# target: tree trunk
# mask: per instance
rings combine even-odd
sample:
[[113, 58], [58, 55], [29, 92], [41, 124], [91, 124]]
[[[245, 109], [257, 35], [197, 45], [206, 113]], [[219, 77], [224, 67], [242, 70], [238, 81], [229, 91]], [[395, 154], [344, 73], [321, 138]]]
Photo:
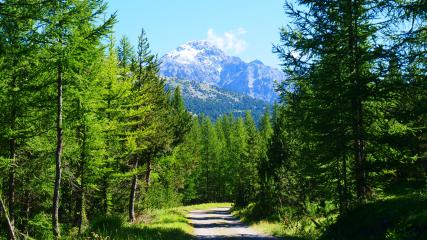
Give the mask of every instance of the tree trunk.
[[63, 116], [62, 115], [63, 93], [62, 89], [63, 73], [62, 66], [60, 63], [57, 68], [57, 117], [56, 122], [57, 142], [56, 153], [55, 155], [56, 169], [53, 199], [52, 220], [53, 232], [55, 239], [59, 239], [60, 237], [59, 218], [58, 214], [59, 210], [60, 186], [61, 182], [61, 176], [62, 170], [61, 163], [61, 159], [63, 148], [63, 137], [62, 120]]
[[16, 139], [12, 139], [10, 142], [10, 152], [11, 150], [10, 156], [11, 160], [11, 164], [9, 172], [9, 184], [8, 199], [9, 215], [9, 219], [12, 225], [14, 225], [14, 213], [15, 193], [15, 177], [16, 147]]
[[75, 224], [78, 228], [79, 231], [78, 232], [80, 236], [81, 232], [83, 220], [84, 202], [84, 170], [85, 164], [82, 159], [82, 161], [79, 167], [79, 173], [81, 182], [78, 190], [77, 193], [76, 209], [75, 216]]
[[[12, 225], [14, 225], [15, 216], [14, 211], [15, 213], [15, 179], [16, 149], [17, 141], [15, 137], [15, 135], [10, 141], [10, 155], [11, 163], [9, 173], [9, 187], [8, 196], [9, 218]], [[11, 106], [11, 127], [12, 131], [16, 130], [16, 122], [17, 114], [16, 99], [17, 101], [16, 94], [16, 93], [13, 89], [12, 93]], [[17, 86], [16, 82], [16, 78], [14, 75], [12, 83], [12, 88], [16, 88]]]
[[149, 157], [146, 161], [146, 165], [145, 182], [145, 192], [147, 192], [149, 188], [150, 181], [151, 169], [151, 160]]
[[[347, 172], [347, 161], [345, 153], [345, 134], [346, 136], [345, 130], [345, 126], [343, 118], [343, 113], [345, 110], [338, 105], [337, 114], [338, 112], [338, 119], [337, 137], [335, 138], [336, 142], [336, 148], [339, 153], [338, 155], [340, 156], [337, 160], [337, 172], [338, 184], [337, 189], [339, 196], [339, 214], [342, 214], [347, 211], [348, 207], [349, 197], [348, 193]], [[337, 90], [341, 93], [346, 91], [343, 88], [344, 82], [343, 84], [343, 79], [341, 73], [342, 72], [341, 65], [338, 65], [337, 74], [338, 72], [337, 81], [337, 85], [338, 89]], [[338, 103], [343, 103], [345, 100], [340, 93], [338, 100]]]
[[[86, 159], [86, 153], [85, 155], [86, 147], [86, 128], [85, 124], [81, 124], [77, 130], [77, 139], [81, 142], [80, 149], [80, 158], [78, 170], [78, 176], [80, 176], [80, 185], [77, 191], [77, 196], [75, 216], [75, 224], [78, 228], [78, 234], [81, 234], [83, 220], [84, 206], [84, 197], [85, 180], [84, 175]], [[82, 113], [80, 101], [78, 103], [78, 108], [80, 113], [80, 117], [84, 119], [84, 113]]]
[[83, 219], [83, 214], [84, 208], [83, 210], [84, 200], [84, 176], [83, 178], [84, 170], [84, 163], [83, 161], [80, 165], [80, 167], [79, 171], [81, 175], [81, 180], [80, 189], [78, 189], [78, 197], [76, 203], [76, 212], [75, 219], [76, 227], [77, 225], [79, 230], [78, 232], [80, 236], [81, 232]]
[[354, 103], [353, 107], [355, 111], [355, 117], [353, 123], [354, 145], [353, 144], [354, 149], [355, 167], [356, 183], [356, 187], [357, 195], [359, 200], [365, 200], [367, 192], [366, 179], [366, 173], [365, 164], [366, 160], [364, 152], [364, 142], [362, 134], [362, 106], [361, 102], [358, 98]]
[[348, 46], [351, 56], [350, 71], [352, 76], [353, 94], [352, 101], [353, 121], [352, 126], [354, 161], [354, 168], [356, 184], [356, 191], [358, 199], [362, 200], [366, 198], [366, 173], [365, 164], [366, 160], [364, 152], [363, 126], [362, 107], [362, 82], [360, 71], [358, 44], [358, 39], [357, 35], [358, 27], [358, 13], [359, 3], [355, 0], [348, 0], [348, 13]]
[[0, 197], [0, 212], [2, 212], [5, 217], [6, 221], [6, 223], [8, 230], [9, 239], [14, 240], [16, 239], [13, 225], [10, 220], [8, 214], [6, 210], [5, 205], [1, 196]]
[[28, 235], [29, 228], [29, 224], [28, 224], [30, 220], [31, 212], [31, 196], [29, 192], [27, 193], [26, 206], [26, 223], [27, 223], [25, 227], [26, 234]]
[[[135, 199], [137, 188], [137, 183], [138, 179], [137, 174], [134, 174], [132, 181], [130, 194], [129, 203], [129, 220], [130, 222], [134, 222], [135, 220], [135, 214], [134, 209]], [[139, 162], [139, 157], [137, 156], [135, 156], [135, 160], [133, 168], [133, 170], [137, 169]]]
[[[102, 177], [101, 188], [102, 208], [102, 210], [104, 215], [108, 215], [109, 211], [108, 189], [108, 185], [109, 185], [108, 179], [110, 174], [108, 173], [104, 173]], [[111, 109], [111, 101], [110, 97], [108, 97], [107, 104], [107, 109]], [[107, 119], [108, 121], [112, 121], [111, 115], [110, 111], [107, 111]], [[112, 86], [111, 81], [108, 85], [108, 91], [109, 95], [112, 90]], [[107, 148], [110, 148], [109, 134], [106, 141]], [[108, 160], [107, 164], [107, 167], [111, 167], [111, 163]]]

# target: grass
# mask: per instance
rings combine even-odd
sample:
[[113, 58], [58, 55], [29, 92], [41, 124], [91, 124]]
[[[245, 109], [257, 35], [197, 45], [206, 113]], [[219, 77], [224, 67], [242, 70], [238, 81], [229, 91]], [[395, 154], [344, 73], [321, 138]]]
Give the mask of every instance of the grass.
[[190, 205], [177, 208], [187, 212], [195, 210], [204, 210], [214, 208], [226, 207], [230, 207], [233, 205], [230, 203], [204, 203], [206, 204]]
[[272, 219], [265, 219], [257, 220], [256, 210], [253, 205], [233, 211], [234, 215], [238, 216], [241, 220], [262, 232], [287, 239], [310, 239], [339, 240], [343, 239], [354, 240], [374, 240], [378, 239], [391, 240], [427, 239], [427, 193], [424, 188], [416, 189], [416, 191], [396, 186], [397, 191], [390, 191], [379, 199], [358, 206], [350, 210], [345, 214], [339, 217], [335, 214], [328, 215], [328, 218], [320, 217], [313, 219], [322, 226], [317, 228], [309, 217], [303, 217], [298, 220], [283, 221], [279, 221]]
[[137, 239], [152, 240], [186, 240], [193, 239], [193, 228], [186, 217], [189, 211], [207, 209], [219, 207], [227, 207], [232, 205], [229, 203], [209, 203], [207, 204], [193, 205], [174, 208], [147, 211], [137, 217], [136, 223], [127, 223], [125, 219], [126, 218], [114, 216], [102, 217], [94, 220], [91, 225], [86, 234], [85, 239], [89, 239], [104, 240], [108, 239], [129, 240]]
[[[316, 239], [321, 233], [311, 221], [309, 218], [305, 218], [298, 221], [288, 222], [283, 221], [279, 221], [273, 218], [269, 219], [263, 219], [259, 220], [259, 217], [254, 215], [254, 206], [255, 205], [251, 204], [247, 207], [242, 209], [234, 209], [232, 214], [237, 217], [243, 222], [249, 225], [256, 230], [263, 233], [277, 237], [282, 238], [289, 240], [303, 240]], [[316, 219], [316, 221], [325, 221], [325, 219]]]

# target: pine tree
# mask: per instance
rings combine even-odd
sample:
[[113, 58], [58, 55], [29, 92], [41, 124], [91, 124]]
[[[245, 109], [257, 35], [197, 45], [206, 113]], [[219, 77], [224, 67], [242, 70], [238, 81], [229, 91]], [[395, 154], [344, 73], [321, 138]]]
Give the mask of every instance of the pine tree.
[[8, 222], [8, 233], [10, 238], [14, 239], [21, 228], [25, 228], [25, 222], [29, 221], [28, 216], [23, 216], [21, 205], [25, 202], [28, 206], [31, 186], [27, 183], [27, 174], [32, 170], [26, 167], [30, 162], [28, 155], [32, 150], [28, 144], [35, 135], [39, 134], [42, 130], [36, 128], [40, 115], [33, 112], [40, 110], [37, 106], [39, 99], [34, 91], [40, 83], [36, 76], [39, 67], [38, 54], [40, 48], [33, 41], [37, 34], [34, 32], [36, 19], [40, 17], [42, 6], [37, 3], [27, 5], [23, 2], [10, 0], [1, 2], [0, 9], [0, 76], [0, 163], [1, 169], [0, 174], [0, 195], [7, 191], [7, 205], [2, 201], [2, 210]]
[[[374, 35], [376, 29], [368, 23], [372, 16], [368, 13], [372, 5], [366, 1], [350, 1], [317, 1], [299, 2], [308, 8], [302, 12], [287, 2], [288, 14], [295, 19], [295, 29], [282, 30], [281, 37], [284, 44], [276, 48], [282, 58], [291, 79], [287, 84], [293, 87], [282, 86], [282, 91], [288, 95], [285, 100], [289, 105], [287, 113], [298, 128], [303, 141], [311, 142], [316, 148], [318, 158], [308, 155], [307, 159], [312, 159], [312, 165], [320, 169], [329, 169], [324, 173], [328, 181], [320, 180], [317, 184], [326, 183], [338, 177], [337, 186], [340, 205], [343, 210], [349, 197], [347, 175], [348, 166], [352, 165], [354, 188], [359, 200], [367, 198], [367, 191], [366, 134], [365, 126], [369, 120], [365, 114], [364, 104], [366, 104], [368, 93], [368, 82], [375, 80], [374, 76], [370, 70], [369, 61], [377, 56], [370, 49], [369, 37]], [[316, 175], [314, 168], [305, 174]], [[353, 154], [351, 164], [347, 162]], [[323, 189], [329, 188], [325, 184]]]
[[186, 133], [190, 130], [191, 118], [192, 117], [185, 107], [183, 99], [181, 95], [181, 91], [179, 85], [174, 91], [172, 98], [170, 101], [171, 109], [171, 113], [173, 123], [172, 123], [174, 131], [173, 135], [174, 135], [173, 139], [174, 139], [173, 145], [175, 145], [175, 146], [183, 141], [183, 139], [186, 135]]
[[1, 119], [4, 121], [0, 130], [2, 138], [0, 139], [2, 147], [5, 151], [0, 153], [0, 156], [5, 159], [9, 159], [8, 173], [4, 172], [4, 176], [8, 176], [8, 191], [7, 198], [9, 219], [12, 226], [15, 220], [15, 212], [16, 172], [19, 165], [18, 152], [28, 137], [29, 119], [25, 117], [29, 107], [27, 103], [32, 101], [28, 96], [32, 94], [28, 88], [29, 84], [25, 81], [32, 69], [29, 60], [31, 56], [34, 56], [35, 49], [31, 49], [31, 46], [23, 40], [28, 32], [32, 30], [32, 24], [33, 20], [22, 16], [26, 11], [13, 1], [9, 1], [3, 4], [3, 12], [15, 16], [13, 17], [0, 17], [2, 50], [0, 65], [1, 63], [2, 84], [0, 90], [2, 96], [0, 104], [1, 108]]
[[[170, 99], [169, 92], [165, 91], [165, 80], [158, 75], [159, 69], [159, 64], [156, 56], [150, 53], [149, 49], [149, 45], [144, 31], [142, 31], [139, 40], [137, 56], [137, 61], [130, 65], [127, 59], [131, 59], [134, 55], [131, 47], [126, 40], [122, 40], [119, 49], [119, 65], [122, 69], [122, 80], [131, 83], [131, 92], [128, 101], [124, 107], [122, 128], [125, 133], [123, 137], [126, 141], [128, 157], [133, 165], [130, 170], [132, 176], [129, 203], [129, 220], [132, 222], [135, 218], [135, 204], [138, 188], [138, 175], [140, 175], [140, 166], [145, 164], [144, 191], [146, 194], [149, 189], [153, 160], [167, 153], [171, 152], [175, 138], [181, 138], [181, 136], [174, 135], [174, 125], [178, 129], [180, 124], [187, 124], [187, 122], [181, 122], [177, 125], [171, 120], [175, 117], [173, 108], [170, 104]], [[182, 118], [187, 114], [185, 109], [174, 109], [180, 112]], [[177, 102], [178, 106], [182, 103]]]
[[201, 130], [201, 152], [200, 150], [201, 157], [201, 161], [200, 165], [201, 171], [200, 179], [201, 185], [201, 190], [200, 194], [202, 199], [207, 202], [213, 201], [216, 196], [215, 193], [215, 176], [217, 173], [217, 168], [219, 149], [218, 143], [219, 145], [217, 134], [214, 126], [211, 121], [209, 117], [202, 117]]
[[56, 172], [53, 199], [52, 218], [53, 232], [56, 239], [60, 238], [60, 231], [58, 215], [60, 196], [60, 192], [62, 169], [63, 135], [63, 97], [64, 75], [67, 82], [71, 72], [70, 66], [75, 58], [75, 57], [90, 50], [93, 46], [90, 42], [98, 42], [100, 38], [106, 34], [109, 30], [114, 22], [114, 16], [110, 17], [98, 26], [92, 22], [96, 22], [106, 9], [106, 5], [98, 1], [79, 1], [58, 2], [47, 4], [46, 7], [49, 12], [48, 17], [49, 21], [45, 22], [44, 33], [47, 49], [52, 57], [49, 62], [56, 72], [56, 87], [57, 91], [56, 98], [56, 106], [57, 110], [56, 115], [56, 126], [57, 144], [55, 157], [56, 161]]
[[[119, 43], [118, 50], [117, 48], [118, 54], [119, 66], [124, 70], [131, 67], [132, 62], [135, 60], [135, 55], [133, 47], [128, 38], [129, 37], [124, 36], [120, 39]], [[125, 75], [128, 72], [124, 72]]]
[[258, 192], [259, 188], [259, 181], [258, 170], [260, 162], [261, 156], [261, 151], [262, 143], [260, 134], [252, 117], [250, 112], [248, 110], [245, 114], [244, 124], [247, 137], [247, 146], [248, 146], [246, 158], [243, 159], [243, 165], [245, 169], [245, 173], [243, 178], [245, 183], [244, 197], [245, 199], [245, 205], [255, 201], [255, 197], [254, 193]]
[[[149, 74], [157, 73], [158, 64], [157, 63], [157, 56], [151, 53], [150, 46], [145, 31], [142, 27], [141, 32], [141, 33], [138, 37], [137, 56], [136, 63], [137, 65], [135, 71], [138, 80], [141, 81], [149, 78], [154, 76], [149, 76]], [[123, 47], [124, 49], [126, 44], [124, 44]]]
[[234, 198], [236, 206], [244, 206], [247, 202], [247, 196], [245, 193], [245, 177], [247, 173], [246, 170], [246, 161], [249, 157], [248, 152], [248, 137], [246, 133], [243, 119], [241, 117], [236, 120], [232, 126], [233, 130], [231, 134], [231, 142], [233, 154], [234, 156], [232, 161], [235, 161], [234, 170], [236, 173], [234, 185]]
[[122, 144], [122, 137], [120, 121], [122, 119], [124, 106], [129, 93], [131, 90], [131, 85], [128, 81], [124, 81], [119, 76], [120, 69], [119, 69], [117, 53], [114, 40], [113, 35], [110, 35], [108, 50], [107, 56], [103, 59], [99, 78], [101, 79], [103, 88], [100, 92], [102, 97], [102, 106], [98, 110], [98, 114], [103, 120], [104, 131], [103, 134], [105, 137], [106, 158], [102, 169], [99, 197], [101, 204], [100, 214], [107, 215], [111, 213], [113, 206], [112, 197], [114, 180], [113, 175], [121, 171], [115, 163], [120, 161], [123, 149]]

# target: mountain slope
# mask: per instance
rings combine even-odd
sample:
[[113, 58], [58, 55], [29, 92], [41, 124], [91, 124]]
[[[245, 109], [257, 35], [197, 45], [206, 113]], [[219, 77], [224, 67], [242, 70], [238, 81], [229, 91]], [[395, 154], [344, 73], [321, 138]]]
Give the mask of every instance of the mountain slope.
[[194, 81], [186, 80], [168, 79], [167, 86], [172, 89], [180, 86], [185, 105], [189, 111], [195, 114], [200, 115], [204, 114], [210, 117], [214, 120], [224, 114], [232, 113], [236, 116], [242, 116], [246, 111], [250, 111], [255, 119], [259, 120], [269, 104], [267, 102], [244, 95], [228, 91], [217, 87], [207, 83], [202, 83]]
[[183, 79], [201, 83], [205, 83], [234, 92], [244, 94], [254, 98], [260, 99], [271, 103], [277, 100], [277, 95], [274, 91], [275, 81], [281, 82], [285, 77], [282, 71], [265, 65], [258, 60], [248, 63], [244, 62], [240, 58], [227, 55], [222, 51], [207, 41], [192, 41], [182, 45], [175, 50], [167, 54], [161, 58], [160, 73], [163, 76], [168, 78]]

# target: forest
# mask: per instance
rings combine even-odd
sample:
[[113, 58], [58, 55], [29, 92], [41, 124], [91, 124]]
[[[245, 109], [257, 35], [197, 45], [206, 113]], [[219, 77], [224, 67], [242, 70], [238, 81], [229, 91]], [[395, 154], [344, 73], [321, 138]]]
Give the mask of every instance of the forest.
[[203, 114], [196, 115], [186, 110], [180, 88], [168, 89], [165, 80], [159, 76], [159, 58], [152, 52], [143, 27], [135, 47], [125, 35], [117, 41], [113, 29], [118, 17], [107, 14], [107, 3], [101, 0], [0, 0], [0, 239], [190, 239], [172, 232], [169, 238], [157, 231], [166, 231], [161, 227], [150, 228], [150, 219], [157, 210], [177, 215], [178, 207], [203, 203], [232, 202], [234, 214], [249, 224], [259, 224], [273, 228], [269, 233], [291, 239], [427, 239], [427, 196], [426, 189], [427, 145], [427, 5], [423, 0], [314, 0], [284, 1], [284, 13], [293, 21], [280, 29], [274, 50], [288, 79], [276, 86], [281, 100], [270, 108], [266, 108], [261, 119], [256, 122], [249, 110], [242, 116], [227, 114], [212, 120]]

